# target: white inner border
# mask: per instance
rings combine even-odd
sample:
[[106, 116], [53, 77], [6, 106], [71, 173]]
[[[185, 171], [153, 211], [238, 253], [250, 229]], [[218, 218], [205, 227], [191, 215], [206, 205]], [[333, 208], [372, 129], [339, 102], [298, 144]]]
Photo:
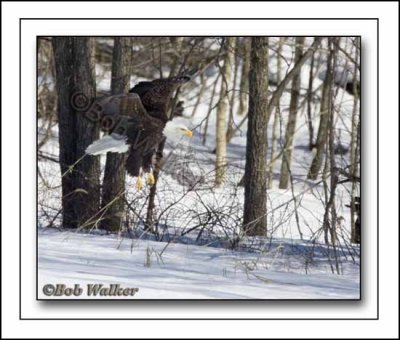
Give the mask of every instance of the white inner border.
[[[377, 41], [375, 21], [328, 20], [219, 21], [68, 21], [22, 21], [21, 44], [21, 90], [22, 94], [21, 117], [21, 177], [22, 195], [21, 199], [22, 251], [21, 263], [22, 299], [22, 318], [80, 318], [87, 317], [110, 318], [192, 318], [373, 318], [377, 316], [376, 293], [377, 265], [376, 261], [377, 217], [376, 205], [378, 194], [376, 190], [377, 140], [377, 73], [376, 64]], [[368, 200], [364, 198], [363, 225], [363, 303], [294, 303], [266, 302], [254, 304], [189, 304], [147, 303], [93, 304], [70, 303], [66, 304], [38, 303], [36, 297], [35, 187], [36, 179], [35, 148], [36, 105], [35, 86], [36, 35], [72, 35], [310, 35], [362, 35], [363, 57], [363, 178], [363, 195], [368, 194]], [[93, 326], [84, 331], [79, 327], [66, 327], [66, 321], [53, 321], [46, 324], [18, 321], [18, 303], [13, 302], [18, 296], [18, 193], [18, 138], [17, 129], [18, 123], [18, 17], [70, 16], [114, 17], [123, 14], [140, 15], [148, 10], [143, 3], [123, 4], [124, 8], [107, 4], [87, 4], [46, 3], [46, 12], [40, 12], [34, 3], [7, 4], [8, 12], [2, 19], [3, 46], [10, 52], [2, 61], [2, 82], [7, 81], [7, 88], [3, 87], [3, 159], [17, 166], [4, 168], [3, 183], [8, 197], [3, 208], [2, 253], [6, 259], [2, 269], [9, 278], [3, 287], [3, 304], [7, 305], [5, 324], [20, 336], [32, 336], [32, 332], [40, 332], [41, 336], [57, 333], [62, 336], [86, 335], [104, 337], [148, 335], [161, 336], [169, 329], [178, 334], [209, 336], [218, 334], [213, 327], [201, 327], [197, 322], [158, 322], [163, 327], [155, 328], [144, 321], [122, 327], [119, 322], [93, 321], [88, 323]], [[398, 269], [396, 252], [398, 248], [398, 217], [392, 214], [397, 211], [398, 163], [397, 141], [398, 99], [398, 49], [396, 8], [379, 4], [377, 8], [364, 4], [345, 3], [340, 11], [341, 4], [313, 3], [313, 14], [327, 14], [336, 17], [357, 15], [371, 17], [383, 16], [388, 19], [380, 22], [380, 56], [386, 60], [380, 66], [380, 75], [388, 82], [380, 92], [380, 137], [388, 146], [379, 154], [391, 161], [391, 167], [385, 167], [385, 176], [380, 181], [380, 187], [387, 198], [380, 212], [380, 283], [386, 287], [380, 291], [381, 308], [379, 328], [376, 322], [355, 321], [348, 329], [341, 321], [327, 321], [313, 322], [311, 328], [310, 321], [289, 321], [291, 328], [278, 321], [268, 321], [263, 335], [293, 337], [329, 334], [330, 338], [342, 335], [351, 336], [349, 329], [359, 332], [354, 336], [381, 337], [384, 331], [389, 337], [397, 334], [397, 326]], [[229, 4], [230, 16], [239, 17], [276, 13], [294, 17], [302, 15], [309, 17], [310, 8], [301, 3], [266, 3], [253, 5], [246, 7]], [[182, 3], [179, 13], [191, 13], [199, 17], [225, 13], [227, 3]], [[222, 336], [249, 336], [254, 328], [251, 322], [219, 322]], [[151, 3], [154, 16], [166, 16], [172, 4]]]

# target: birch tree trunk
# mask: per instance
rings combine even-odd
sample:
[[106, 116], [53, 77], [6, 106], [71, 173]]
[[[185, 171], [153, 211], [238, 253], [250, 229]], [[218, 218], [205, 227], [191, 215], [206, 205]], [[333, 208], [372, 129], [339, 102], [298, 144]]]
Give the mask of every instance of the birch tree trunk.
[[226, 150], [227, 110], [229, 101], [228, 100], [228, 87], [231, 82], [232, 70], [234, 59], [234, 55], [235, 37], [229, 37], [224, 40], [225, 55], [221, 72], [222, 74], [222, 78], [220, 92], [220, 100], [217, 109], [216, 136], [216, 170], [215, 185], [220, 186], [224, 180], [226, 169]]
[[267, 148], [267, 128], [269, 117], [267, 108], [268, 100], [268, 38], [262, 37], [253, 37], [251, 44], [251, 57], [249, 77], [249, 99], [248, 122], [246, 153], [246, 160], [244, 180], [245, 188], [245, 194], [243, 224], [243, 229], [246, 235], [253, 236], [265, 236], [267, 228], [267, 199], [266, 195], [267, 185], [267, 166], [266, 162]]

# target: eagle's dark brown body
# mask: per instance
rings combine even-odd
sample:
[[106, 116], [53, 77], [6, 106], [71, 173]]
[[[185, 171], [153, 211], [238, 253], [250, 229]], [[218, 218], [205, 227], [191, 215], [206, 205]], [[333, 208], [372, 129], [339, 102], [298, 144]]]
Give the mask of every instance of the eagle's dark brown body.
[[[146, 172], [150, 170], [153, 161], [152, 159], [158, 145], [163, 138], [163, 130], [169, 118], [167, 114], [169, 100], [174, 91], [182, 84], [190, 80], [190, 77], [171, 77], [173, 78], [159, 79], [148, 82], [139, 83], [128, 92], [133, 93], [137, 93], [140, 97], [142, 103], [148, 114], [152, 117], [156, 118], [158, 122], [149, 121], [147, 126], [143, 127], [141, 131], [142, 136], [146, 141], [139, 147], [135, 147], [134, 141], [131, 140], [134, 135], [137, 140], [136, 131], [128, 131], [128, 141], [131, 145], [128, 157], [126, 163], [126, 169], [131, 176], [139, 176], [140, 166]], [[129, 126], [133, 130], [135, 129], [133, 125]]]
[[141, 82], [131, 89], [129, 94], [118, 95], [101, 98], [96, 103], [101, 106], [104, 117], [110, 116], [119, 119], [123, 123], [114, 125], [116, 126], [109, 132], [126, 136], [129, 147], [129, 153], [126, 162], [126, 170], [132, 176], [139, 176], [141, 167], [146, 172], [150, 170], [152, 166], [152, 159], [158, 144], [162, 141], [164, 128], [169, 119], [167, 112], [168, 108], [168, 104], [172, 94], [179, 86], [189, 81], [190, 77], [184, 76], [161, 79], [157, 79], [150, 82]]

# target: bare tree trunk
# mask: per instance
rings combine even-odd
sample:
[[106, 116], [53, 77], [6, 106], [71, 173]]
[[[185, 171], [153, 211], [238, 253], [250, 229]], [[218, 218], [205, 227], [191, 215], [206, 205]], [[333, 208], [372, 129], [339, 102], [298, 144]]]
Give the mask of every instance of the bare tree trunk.
[[220, 79], [220, 72], [217, 76], [217, 77], [213, 86], [212, 92], [209, 104], [207, 116], [206, 116], [204, 128], [203, 133], [202, 144], [205, 145], [207, 140], [207, 134], [208, 130], [209, 118], [214, 106], [213, 104], [219, 79]]
[[[104, 214], [101, 222], [100, 227], [109, 231], [119, 231], [121, 227], [121, 223], [124, 212], [125, 172], [125, 164], [126, 154], [107, 153], [107, 157], [103, 182], [102, 203], [102, 208], [104, 208]], [[112, 69], [111, 90], [112, 95], [126, 93], [129, 91], [131, 71], [130, 67], [132, 59], [132, 42], [130, 37], [114, 37]]]
[[[155, 223], [154, 219], [155, 199], [157, 191], [157, 185], [159, 176], [161, 169], [161, 164], [166, 140], [164, 137], [157, 147], [155, 163], [153, 174], [154, 178], [154, 183], [150, 189], [145, 224], [145, 229], [154, 233], [158, 235], [157, 225]], [[174, 114], [180, 91], [178, 88], [174, 97], [169, 101], [168, 106], [169, 115], [170, 119], [173, 119]], [[169, 76], [173, 76], [178, 68], [180, 60], [178, 56], [174, 61]], [[175, 41], [177, 50], [181, 51], [184, 40], [182, 37], [177, 37]], [[181, 60], [181, 69], [185, 64], [187, 60]], [[160, 62], [160, 69], [162, 68], [161, 61]], [[161, 49], [160, 52], [161, 55]]]
[[275, 156], [276, 152], [277, 138], [276, 139], [278, 124], [281, 118], [280, 117], [281, 114], [279, 104], [274, 114], [274, 118], [273, 123], [271, 140], [271, 154], [270, 161], [268, 165], [268, 169], [267, 188], [270, 189], [273, 187], [273, 177], [274, 167], [276, 158]]
[[163, 139], [159, 144], [157, 148], [155, 160], [155, 165], [153, 173], [155, 182], [150, 189], [149, 198], [149, 202], [146, 215], [145, 228], [150, 231], [154, 233], [158, 234], [158, 231], [154, 222], [154, 217], [155, 199], [159, 174], [161, 170], [161, 163], [163, 156], [163, 152], [165, 145], [166, 139]]
[[294, 67], [290, 70], [274, 92], [269, 102], [268, 107], [269, 117], [277, 105], [284, 91], [288, 84], [298, 72], [300, 72], [302, 66], [315, 51], [318, 47], [320, 45], [321, 39], [320, 37], [316, 37], [313, 43], [310, 47], [302, 56]]
[[267, 228], [267, 199], [266, 195], [267, 185], [267, 166], [266, 162], [267, 146], [267, 128], [269, 117], [267, 108], [268, 100], [268, 38], [262, 37], [253, 37], [251, 44], [251, 59], [249, 77], [249, 100], [248, 123], [246, 154], [246, 160], [244, 180], [245, 184], [245, 194], [243, 224], [243, 229], [246, 235], [255, 236], [265, 236]]
[[200, 78], [201, 86], [198, 95], [196, 99], [196, 103], [194, 105], [191, 115], [192, 119], [194, 117], [197, 111], [197, 110], [202, 98], [203, 98], [204, 93], [207, 86], [207, 80], [204, 76], [204, 73], [201, 73]]
[[225, 177], [226, 165], [226, 129], [227, 121], [226, 123], [228, 102], [228, 87], [231, 82], [232, 69], [234, 58], [235, 37], [229, 37], [224, 40], [225, 55], [221, 72], [222, 73], [222, 77], [219, 103], [217, 108], [216, 137], [216, 170], [215, 185], [217, 186], [221, 185]]
[[[358, 176], [359, 148], [359, 144], [360, 140], [358, 130], [359, 132], [359, 118], [359, 100], [358, 85], [359, 81], [358, 76], [358, 62], [360, 49], [359, 38], [356, 38], [355, 49], [355, 59], [353, 83], [353, 110], [352, 115], [351, 138], [350, 153], [351, 161], [350, 172], [353, 178], [356, 178]], [[360, 243], [360, 231], [357, 226], [355, 216], [356, 215], [360, 218], [358, 215], [358, 210], [355, 203], [356, 198], [354, 197], [359, 197], [359, 193], [356, 193], [357, 182], [353, 180], [351, 190], [351, 243]]]
[[329, 102], [332, 90], [331, 92], [334, 79], [333, 78], [334, 67], [333, 62], [333, 58], [335, 51], [333, 48], [333, 38], [328, 38], [329, 53], [327, 63], [327, 67], [326, 76], [324, 80], [320, 109], [320, 122], [316, 144], [316, 152], [314, 157], [308, 174], [308, 178], [313, 180], [317, 179], [323, 160], [323, 155], [328, 134], [329, 110]]
[[250, 38], [244, 37], [243, 40], [243, 54], [242, 69], [240, 83], [239, 104], [238, 115], [240, 116], [244, 114], [247, 110], [248, 94], [248, 80], [249, 76], [250, 54], [250, 46], [251, 42]]
[[[317, 49], [321, 42], [321, 38], [316, 37], [313, 43], [310, 47], [302, 56], [298, 62], [286, 75], [282, 81], [272, 95], [271, 99], [269, 101], [267, 109], [268, 112], [267, 117], [268, 119], [267, 124], [272, 113], [273, 111], [279, 105], [279, 101], [287, 85], [293, 78], [300, 71], [302, 66], [312, 54]], [[245, 182], [243, 177], [239, 182], [239, 186], [240, 185]]]
[[[178, 73], [178, 68], [182, 63], [183, 59], [189, 57], [186, 55], [181, 55], [176, 55], [170, 68], [169, 75], [170, 78]], [[182, 51], [182, 46], [184, 42], [184, 37], [170, 37], [171, 42], [171, 46], [177, 51]], [[160, 62], [159, 68], [161, 69], [162, 67], [162, 61], [160, 56]], [[162, 51], [161, 46], [160, 49], [160, 54], [161, 56]]]
[[234, 58], [234, 68], [232, 86], [232, 90], [230, 94], [229, 103], [229, 118], [228, 125], [226, 133], [226, 143], [228, 143], [230, 139], [231, 139], [233, 135], [233, 131], [235, 130], [234, 126], [235, 122], [234, 121], [234, 107], [236, 96], [236, 88], [238, 76], [239, 54], [240, 38], [236, 36], [235, 41], [235, 54], [233, 60]]
[[243, 125], [247, 119], [247, 113], [246, 116], [245, 115], [233, 130], [233, 127], [230, 131], [229, 128], [226, 135], [226, 142], [229, 143], [230, 141], [236, 133], [236, 132], [240, 130], [240, 129]]
[[[270, 161], [268, 167], [268, 173], [267, 186], [270, 190], [273, 186], [273, 174], [275, 162], [276, 161], [275, 157], [277, 140], [276, 136], [277, 132], [278, 123], [281, 119], [281, 115], [279, 101], [274, 113], [274, 117], [271, 140], [271, 154]], [[277, 52], [277, 84], [281, 84], [282, 57], [281, 59], [282, 49], [283, 43], [286, 38], [282, 37], [279, 40]]]
[[313, 87], [313, 80], [314, 76], [313, 72], [314, 66], [315, 57], [315, 53], [313, 53], [311, 57], [311, 62], [309, 76], [308, 88], [307, 97], [307, 120], [309, 132], [309, 148], [311, 151], [313, 144], [314, 134], [314, 130], [312, 118], [312, 109]]
[[93, 62], [93, 43], [90, 38], [82, 37], [53, 37], [52, 42], [55, 59], [56, 79], [56, 88], [58, 96], [57, 110], [59, 127], [60, 163], [62, 178], [62, 200], [63, 228], [87, 227], [95, 223], [94, 218], [99, 210], [99, 201], [100, 193], [99, 180], [100, 166], [98, 158], [93, 156], [85, 156], [85, 148], [99, 137], [99, 129], [97, 124], [86, 117], [82, 109], [95, 97], [95, 82]]
[[[327, 126], [328, 134], [327, 139], [328, 139], [326, 163], [330, 165], [325, 167], [330, 172], [329, 177], [330, 179], [328, 199], [326, 204], [323, 222], [324, 224], [324, 230], [329, 230], [330, 239], [333, 250], [332, 258], [334, 259], [336, 272], [339, 274], [340, 269], [339, 266], [339, 259], [337, 251], [337, 243], [338, 241], [336, 228], [337, 228], [336, 196], [336, 192], [338, 181], [338, 175], [335, 157], [335, 141], [334, 98], [332, 89], [330, 85], [330, 89], [331, 89], [328, 100], [328, 111], [326, 114], [328, 118]], [[332, 48], [333, 60], [333, 65], [336, 65], [337, 53], [340, 39], [333, 38], [330, 47]], [[327, 234], [325, 234], [325, 242], [328, 239]], [[324, 178], [328, 175], [325, 170]], [[332, 73], [334, 73], [333, 69]]]
[[[326, 112], [324, 113], [327, 119], [326, 123], [327, 145], [324, 145], [327, 154], [326, 157], [323, 178], [325, 189], [326, 204], [323, 222], [324, 224], [325, 238], [325, 242], [329, 244], [328, 237], [328, 231], [330, 236], [330, 242], [334, 247], [334, 252], [337, 239], [336, 230], [337, 224], [336, 205], [335, 201], [336, 195], [336, 191], [338, 180], [338, 176], [335, 157], [335, 141], [334, 98], [332, 86], [332, 82], [328, 82], [328, 91], [330, 92], [324, 94], [326, 98]], [[339, 44], [339, 40], [334, 38], [330, 38], [329, 49], [330, 47], [330, 56], [328, 62], [332, 65], [336, 65], [337, 53]], [[327, 78], [334, 79], [334, 67], [327, 67], [330, 74]], [[329, 176], [329, 190], [327, 190], [327, 179]]]
[[[296, 125], [298, 105], [299, 101], [301, 80], [301, 70], [293, 78], [292, 83], [291, 94], [291, 98], [289, 108], [289, 116], [286, 129], [284, 150], [283, 150], [281, 167], [279, 189], [287, 189], [289, 181], [292, 153], [293, 142]], [[295, 55], [294, 59], [295, 65], [298, 63], [302, 56], [303, 47], [305, 38], [303, 37], [297, 37], [296, 40]]]
[[330, 169], [330, 199], [328, 203], [330, 206], [330, 229], [331, 243], [335, 246], [337, 242], [337, 234], [336, 230], [337, 224], [337, 218], [335, 198], [336, 198], [336, 191], [338, 179], [336, 163], [335, 158], [335, 147], [334, 140], [335, 142], [334, 121], [334, 117], [333, 98], [331, 98], [330, 107], [331, 107], [329, 115], [329, 135], [328, 139], [329, 145], [329, 153], [330, 161], [329, 159]]

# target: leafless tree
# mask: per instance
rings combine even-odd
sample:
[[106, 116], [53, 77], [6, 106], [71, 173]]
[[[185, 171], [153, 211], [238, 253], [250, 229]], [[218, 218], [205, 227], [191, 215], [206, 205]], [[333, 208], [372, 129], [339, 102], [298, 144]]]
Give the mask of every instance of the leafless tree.
[[335, 50], [333, 47], [333, 37], [328, 38], [329, 51], [327, 63], [327, 69], [322, 91], [322, 95], [320, 109], [320, 121], [317, 138], [316, 145], [315, 155], [308, 173], [308, 178], [313, 180], [317, 179], [320, 170], [323, 162], [323, 156], [327, 140], [328, 132], [329, 112], [330, 108], [329, 105], [331, 98], [332, 92], [332, 88], [334, 80], [333, 74], [335, 65], [333, 65]]
[[[116, 231], [120, 230], [124, 209], [125, 175], [125, 166], [126, 154], [108, 153], [107, 155], [102, 190], [102, 207], [108, 207], [100, 224], [101, 228], [111, 231]], [[114, 40], [111, 79], [111, 94], [114, 95], [128, 92], [130, 83], [132, 56], [132, 41], [130, 37], [115, 37]]]
[[[301, 85], [301, 72], [298, 72], [293, 78], [292, 82], [290, 103], [289, 110], [289, 116], [286, 129], [284, 149], [283, 150], [281, 167], [279, 189], [285, 189], [288, 187], [292, 154], [293, 141], [296, 127], [297, 114], [298, 108]], [[305, 37], [297, 37], [295, 40], [296, 45], [295, 48], [295, 55], [294, 60], [295, 66], [299, 62], [302, 56]]]
[[93, 58], [93, 42], [91, 38], [83, 37], [53, 37], [52, 41], [54, 53], [56, 74], [56, 88], [58, 96], [57, 108], [59, 128], [60, 162], [62, 186], [62, 206], [63, 228], [74, 228], [95, 223], [89, 221], [99, 211], [100, 192], [99, 179], [100, 167], [98, 158], [91, 156], [85, 157], [85, 148], [99, 137], [99, 129], [96, 123], [87, 118], [81, 110], [95, 97], [95, 84]]
[[233, 37], [228, 37], [223, 40], [224, 55], [223, 62], [221, 71], [222, 77], [219, 102], [217, 107], [216, 136], [216, 171], [215, 182], [216, 186], [221, 185], [224, 179], [226, 168], [226, 147], [227, 113], [229, 101], [228, 94], [228, 90], [231, 82], [232, 72], [232, 68], [234, 64], [235, 38]]
[[266, 195], [267, 183], [267, 166], [266, 162], [267, 144], [267, 128], [269, 117], [269, 113], [267, 109], [268, 97], [268, 38], [262, 37], [252, 37], [249, 80], [249, 100], [248, 123], [246, 151], [246, 160], [244, 180], [245, 186], [245, 195], [243, 221], [243, 228], [246, 234], [254, 236], [259, 235], [263, 236], [266, 235], [267, 221], [267, 199]]

